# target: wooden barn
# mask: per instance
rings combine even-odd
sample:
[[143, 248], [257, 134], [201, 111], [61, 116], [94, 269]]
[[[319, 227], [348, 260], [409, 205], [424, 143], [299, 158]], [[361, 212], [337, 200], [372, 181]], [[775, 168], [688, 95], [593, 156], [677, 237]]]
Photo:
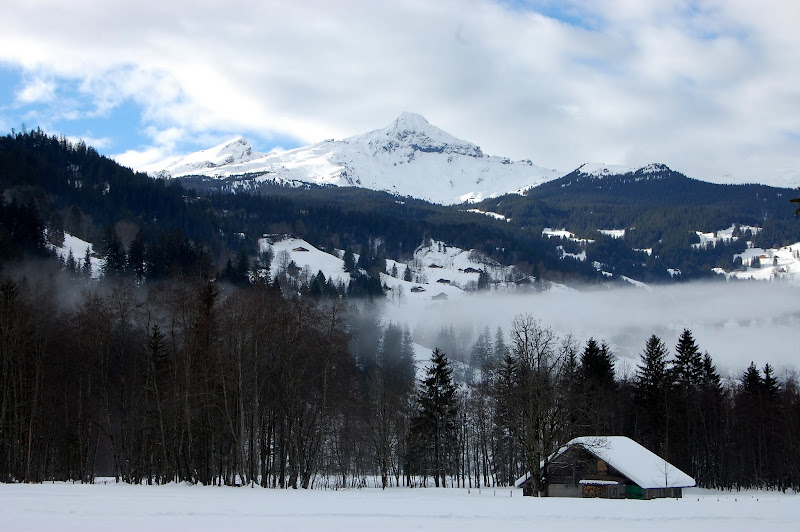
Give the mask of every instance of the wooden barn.
[[[575, 438], [550, 458], [546, 472], [546, 496], [648, 499], [668, 497], [680, 498], [684, 487], [695, 486], [695, 480], [671, 464], [629, 438], [620, 436], [597, 436]], [[524, 495], [531, 495], [532, 486], [530, 475], [517, 479], [516, 486], [522, 488]]]

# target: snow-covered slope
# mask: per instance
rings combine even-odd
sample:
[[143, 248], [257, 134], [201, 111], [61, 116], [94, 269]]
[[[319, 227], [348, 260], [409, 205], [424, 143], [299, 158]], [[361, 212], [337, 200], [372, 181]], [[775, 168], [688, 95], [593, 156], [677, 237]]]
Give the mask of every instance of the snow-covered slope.
[[461, 140], [430, 124], [421, 115], [404, 113], [386, 127], [342, 140], [330, 140], [284, 152], [267, 154], [254, 152], [246, 140], [240, 137], [209, 149], [137, 169], [161, 177], [176, 177], [194, 175], [222, 178], [246, 175], [258, 175], [258, 180], [281, 183], [304, 182], [327, 185], [354, 186], [391, 192], [444, 204], [478, 201], [503, 194], [520, 192], [561, 176], [559, 172], [536, 166], [530, 161], [512, 161], [506, 158], [485, 155], [477, 145]]
[[90, 255], [91, 276], [96, 279], [100, 277], [103, 263], [103, 259], [96, 257], [92, 244], [85, 241], [68, 233], [64, 233], [64, 237], [63, 244], [59, 247], [54, 245], [52, 249], [60, 259], [67, 263], [71, 251], [76, 269], [83, 269], [87, 247]]
[[800, 285], [800, 241], [792, 245], [776, 249], [749, 248], [743, 253], [735, 256], [742, 258], [742, 270], [727, 272], [719, 268], [713, 269], [716, 273], [725, 275], [729, 278], [764, 280], [768, 281], [779, 280], [789, 281], [794, 287]]
[[[517, 273], [513, 266], [503, 266], [477, 252], [464, 250], [436, 241], [429, 240], [416, 249], [412, 260], [407, 263], [387, 259], [387, 272], [396, 271], [396, 277], [381, 273], [381, 282], [387, 289], [387, 298], [395, 303], [416, 302], [433, 302], [441, 304], [449, 300], [458, 299], [476, 289], [481, 270], [487, 273], [496, 291], [505, 291], [515, 287], [519, 280], [527, 278]], [[320, 250], [304, 240], [285, 235], [265, 235], [259, 241], [260, 251], [272, 250], [273, 256], [272, 271], [275, 275], [293, 261], [300, 270], [298, 275], [300, 283], [306, 283], [321, 270], [326, 279], [333, 279], [334, 283], [347, 285], [350, 281], [350, 275], [344, 271], [343, 251], [337, 250], [335, 255]], [[411, 281], [404, 281], [407, 267], [411, 269], [410, 274]]]
[[254, 152], [246, 139], [242, 137], [236, 137], [217, 146], [183, 156], [175, 157], [139, 169], [160, 177], [164, 177], [199, 174], [204, 175], [213, 174], [215, 170], [224, 167], [246, 164], [250, 160], [257, 159], [264, 156], [264, 154]]

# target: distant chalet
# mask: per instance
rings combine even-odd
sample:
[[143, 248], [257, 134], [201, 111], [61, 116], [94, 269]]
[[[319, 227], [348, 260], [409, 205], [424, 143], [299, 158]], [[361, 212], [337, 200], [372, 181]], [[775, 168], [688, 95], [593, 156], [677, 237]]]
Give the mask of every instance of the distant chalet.
[[440, 293], [434, 296], [431, 297], [432, 301], [447, 301], [448, 299], [448, 295], [443, 292]]
[[[694, 479], [676, 467], [627, 437], [617, 436], [576, 437], [553, 455], [547, 465], [546, 476], [548, 480], [546, 495], [564, 497], [588, 497], [618, 499], [650, 499], [670, 497], [681, 498], [683, 487], [691, 487], [695, 485]], [[532, 482], [529, 474], [517, 480], [515, 486], [523, 488], [523, 495], [532, 495]]]
[[306, 248], [301, 246], [302, 247], [297, 247], [291, 250], [294, 252], [309, 252], [309, 249]]
[[413, 286], [410, 291], [413, 293], [421, 293], [427, 291], [421, 286]]

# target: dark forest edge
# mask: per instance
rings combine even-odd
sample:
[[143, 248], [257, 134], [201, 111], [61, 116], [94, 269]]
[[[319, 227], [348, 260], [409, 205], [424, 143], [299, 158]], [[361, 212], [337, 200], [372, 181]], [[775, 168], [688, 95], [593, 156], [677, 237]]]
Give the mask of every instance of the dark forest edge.
[[509, 325], [510, 337], [484, 330], [465, 362], [453, 362], [437, 348], [421, 380], [415, 377], [411, 331], [381, 321], [373, 306], [356, 307], [339, 298], [284, 297], [278, 287], [263, 281], [244, 287], [194, 280], [172, 281], [144, 290], [128, 282], [105, 281], [77, 286], [58, 275], [2, 279], [0, 291], [0, 478], [3, 482], [92, 481], [98, 474], [126, 482], [156, 484], [179, 481], [210, 485], [254, 484], [275, 488], [331, 488], [364, 486], [367, 478], [380, 478], [383, 486], [507, 486], [576, 435], [627, 435], [693, 476], [701, 487], [800, 489], [800, 389], [794, 373], [779, 381], [771, 366], [745, 368], [738, 380], [722, 381], [709, 354], [703, 353], [688, 330], [683, 331], [672, 358], [663, 342], [653, 335], [644, 347], [636, 374], [623, 379], [614, 372], [613, 354], [602, 341], [559, 336], [530, 316], [519, 316]]

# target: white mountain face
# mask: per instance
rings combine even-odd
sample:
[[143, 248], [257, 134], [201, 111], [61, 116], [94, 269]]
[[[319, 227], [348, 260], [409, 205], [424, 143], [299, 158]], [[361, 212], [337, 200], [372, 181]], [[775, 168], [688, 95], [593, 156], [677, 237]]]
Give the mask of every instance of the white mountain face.
[[560, 177], [562, 173], [534, 165], [530, 160], [512, 161], [506, 158], [485, 155], [477, 145], [461, 140], [430, 124], [421, 115], [403, 112], [393, 123], [381, 129], [341, 140], [331, 140], [279, 153], [255, 153], [245, 139], [239, 137], [215, 147], [137, 169], [158, 177], [178, 177], [194, 175], [219, 178], [227, 178], [247, 175], [261, 181], [273, 181], [277, 183], [305, 182], [323, 185], [355, 186], [415, 197], [442, 204], [451, 204], [480, 200], [508, 193], [519, 193], [544, 182]]
[[665, 165], [660, 163], [651, 163], [645, 166], [639, 168], [621, 165], [611, 165], [600, 163], [585, 163], [576, 169], [574, 173], [580, 176], [587, 176], [593, 178], [601, 178], [615, 176], [625, 176], [629, 175], [642, 176], [646, 176], [670, 171], [671, 169]]

